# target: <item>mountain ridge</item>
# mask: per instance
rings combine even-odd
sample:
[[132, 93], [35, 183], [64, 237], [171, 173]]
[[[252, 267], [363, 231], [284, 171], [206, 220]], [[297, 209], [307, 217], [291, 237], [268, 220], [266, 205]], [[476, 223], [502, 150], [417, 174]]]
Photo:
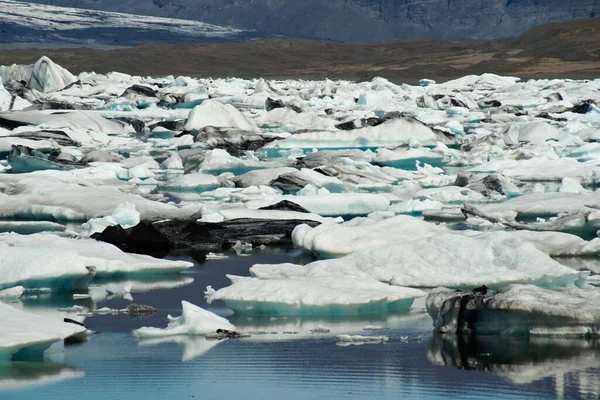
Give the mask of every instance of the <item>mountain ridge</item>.
[[552, 24], [536, 28], [514, 39], [446, 41], [426, 39], [406, 40], [373, 44], [343, 44], [324, 41], [304, 40], [263, 39], [234, 43], [210, 43], [187, 45], [146, 44], [135, 48], [111, 50], [85, 49], [53, 49], [8, 50], [0, 52], [0, 65], [16, 63], [31, 64], [41, 56], [46, 55], [74, 73], [89, 71], [104, 73], [115, 71], [136, 75], [164, 76], [169, 75], [256, 78], [286, 78], [367, 80], [379, 75], [396, 82], [415, 82], [422, 78], [445, 80], [471, 74], [493, 73], [530, 78], [600, 78], [600, 18]]
[[486, 0], [483, 5], [481, 0], [305, 0], [301, 2], [289, 0], [232, 0], [225, 2], [221, 0], [130, 0], [126, 2], [115, 0], [32, 0], [36, 3], [50, 4], [194, 20], [298, 38], [307, 38], [345, 42], [371, 42], [388, 41], [409, 38], [434, 38], [452, 40], [470, 38], [483, 39], [517, 36], [531, 28], [541, 24], [600, 16], [600, 0]]

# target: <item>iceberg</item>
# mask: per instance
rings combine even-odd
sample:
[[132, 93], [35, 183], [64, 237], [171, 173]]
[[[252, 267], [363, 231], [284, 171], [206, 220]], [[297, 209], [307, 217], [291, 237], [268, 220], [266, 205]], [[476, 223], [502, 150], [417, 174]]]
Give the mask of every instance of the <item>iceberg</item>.
[[2, 329], [0, 329], [0, 358], [15, 359], [38, 359], [48, 347], [54, 342], [82, 332], [87, 331], [85, 327], [75, 324], [60, 322], [41, 316], [22, 311], [0, 302], [0, 320], [2, 320]]
[[182, 315], [179, 317], [174, 317], [168, 316], [169, 322], [167, 328], [143, 327], [133, 331], [132, 334], [137, 338], [150, 338], [183, 335], [202, 335], [215, 334], [219, 330], [235, 331], [235, 327], [226, 319], [186, 301], [182, 301]]
[[240, 130], [253, 132], [258, 131], [256, 124], [244, 116], [243, 114], [230, 104], [224, 104], [215, 100], [210, 99], [204, 101], [199, 105], [193, 108], [189, 115], [184, 129], [188, 131], [195, 130], [199, 130], [207, 126], [211, 126], [219, 128], [234, 128]]
[[[364, 277], [336, 275], [326, 275], [325, 273], [318, 276], [301, 276], [264, 279], [227, 275], [233, 284], [217, 291], [207, 289], [206, 296], [209, 303], [220, 299], [236, 313], [245, 314], [286, 315], [351, 315], [371, 313], [408, 312], [414, 298], [426, 296], [422, 290], [393, 286]], [[293, 268], [302, 268], [296, 266], [288, 265]]]
[[448, 229], [408, 216], [397, 216], [378, 222], [368, 218], [362, 219], [356, 219], [340, 224], [334, 225], [330, 224], [322, 225], [312, 228], [306, 225], [300, 225], [293, 230], [292, 239], [295, 245], [313, 253], [320, 258], [333, 258], [342, 257], [355, 251], [371, 247], [378, 247], [393, 242], [402, 242], [412, 240], [418, 240], [430, 236], [448, 233]]
[[506, 232], [491, 232], [487, 235], [470, 237], [447, 233], [404, 242], [392, 242], [382, 246], [366, 248], [337, 259], [315, 261], [303, 267], [291, 264], [269, 265], [255, 265], [250, 269], [251, 275], [261, 280], [313, 278], [322, 277], [353, 277], [363, 279], [368, 278], [391, 285], [400, 286], [432, 288], [442, 286], [457, 288], [466, 287], [477, 287], [483, 285], [499, 287], [512, 283], [530, 283], [548, 287], [561, 286], [584, 285], [588, 273], [578, 272], [555, 261], [533, 246]]
[[14, 80], [27, 82], [27, 87], [45, 93], [59, 91], [77, 80], [69, 71], [61, 67], [44, 55], [35, 64], [29, 65], [24, 65], [0, 66], [0, 77], [5, 81]]
[[427, 298], [427, 311], [434, 321], [434, 331], [446, 333], [492, 334], [542, 336], [598, 336], [600, 323], [600, 289], [565, 288], [552, 290], [530, 285], [513, 284], [497, 290], [477, 289], [472, 292], [463, 292], [440, 288], [430, 292]]
[[35, 173], [14, 175], [0, 174], [0, 187], [5, 188], [4, 193], [0, 193], [0, 217], [6, 219], [44, 220], [55, 221], [87, 221], [93, 218], [100, 218], [111, 215], [120, 204], [127, 203], [134, 203], [141, 220], [152, 221], [167, 219], [186, 219], [198, 212], [198, 207], [191, 206], [181, 207], [147, 199], [138, 194], [131, 188], [116, 183], [113, 175], [113, 181], [101, 182], [60, 174], [52, 175], [45, 171]]
[[193, 266], [191, 262], [162, 260], [142, 255], [124, 253], [115, 246], [90, 239], [78, 239], [58, 236], [53, 234], [43, 233], [28, 235], [21, 235], [10, 233], [0, 234], [0, 289], [20, 285], [29, 288], [49, 287], [59, 289], [85, 288], [95, 275], [104, 276], [139, 274], [153, 274], [171, 272], [179, 272]]
[[350, 149], [355, 148], [362, 149], [382, 147], [395, 147], [408, 144], [415, 140], [423, 146], [434, 146], [439, 142], [453, 143], [455, 139], [447, 139], [444, 135], [436, 133], [426, 125], [416, 120], [396, 118], [374, 127], [369, 127], [347, 131], [322, 131], [297, 133], [287, 139], [277, 140], [267, 144], [263, 149], [291, 149], [295, 148], [308, 149]]

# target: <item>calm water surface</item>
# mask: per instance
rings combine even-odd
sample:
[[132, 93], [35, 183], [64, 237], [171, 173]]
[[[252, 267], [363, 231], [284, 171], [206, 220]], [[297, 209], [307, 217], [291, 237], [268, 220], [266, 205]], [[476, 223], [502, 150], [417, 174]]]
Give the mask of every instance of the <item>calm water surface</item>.
[[[254, 332], [253, 337], [242, 340], [207, 340], [202, 337], [178, 337], [139, 341], [130, 334], [130, 330], [143, 326], [166, 326], [166, 314], [179, 315], [183, 299], [226, 316], [228, 310], [221, 304], [206, 305], [203, 292], [208, 284], [218, 289], [228, 284], [225, 273], [247, 275], [249, 266], [255, 263], [304, 262], [301, 253], [288, 249], [255, 252], [246, 258], [230, 253], [229, 259], [200, 262], [189, 273], [148, 281], [134, 281], [132, 296], [136, 303], [152, 305], [159, 309], [153, 317], [133, 320], [124, 315], [96, 315], [85, 320], [86, 325], [99, 332], [86, 343], [65, 346], [58, 344], [49, 348], [43, 361], [0, 364], [0, 399], [7, 399], [237, 399], [317, 399], [328, 398], [365, 399], [369, 398], [406, 399], [464, 398], [469, 399], [600, 399], [600, 343], [586, 340], [528, 339], [488, 337], [468, 338], [432, 335], [430, 317], [418, 312], [402, 315], [379, 315], [348, 319], [252, 318], [234, 315], [227, 316], [240, 330]], [[38, 312], [49, 312], [76, 304], [92, 308], [122, 308], [131, 302], [117, 294], [104, 299], [107, 288], [113, 293], [123, 282], [97, 282], [91, 290], [92, 299], [74, 300], [68, 295], [22, 300], [22, 306]], [[335, 335], [342, 334], [385, 335], [391, 339], [386, 343], [350, 345], [340, 342]], [[318, 325], [330, 328], [329, 334], [310, 333]], [[370, 324], [385, 328], [377, 331], [362, 330]]]

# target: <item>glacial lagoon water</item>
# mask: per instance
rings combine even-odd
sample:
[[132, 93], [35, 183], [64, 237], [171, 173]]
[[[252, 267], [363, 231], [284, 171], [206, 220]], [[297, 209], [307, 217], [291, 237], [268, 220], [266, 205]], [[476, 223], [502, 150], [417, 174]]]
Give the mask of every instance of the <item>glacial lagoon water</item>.
[[[403, 315], [374, 315], [351, 319], [316, 319], [304, 318], [273, 319], [228, 315], [222, 304], [205, 304], [203, 292], [208, 284], [217, 288], [227, 285], [226, 273], [247, 275], [249, 266], [256, 263], [307, 262], [306, 256], [293, 249], [270, 249], [239, 256], [230, 251], [227, 259], [198, 262], [189, 273], [167, 277], [156, 281], [136, 282], [143, 292], [132, 291], [133, 302], [155, 306], [159, 312], [148, 318], [132, 319], [124, 315], [95, 315], [84, 320], [89, 328], [99, 332], [85, 343], [52, 345], [42, 361], [19, 361], [0, 365], [0, 399], [205, 399], [316, 399], [327, 398], [360, 399], [433, 399], [437, 398], [484, 399], [598, 399], [600, 395], [600, 342], [580, 339], [539, 339], [487, 337], [468, 338], [433, 335], [430, 317], [420, 311]], [[202, 337], [173, 337], [156, 340], [138, 341], [130, 334], [130, 330], [143, 326], [166, 326], [166, 314], [179, 315], [183, 299], [228, 317], [239, 329], [253, 333], [251, 338], [239, 340], [208, 340]], [[125, 307], [131, 301], [112, 294], [103, 300], [84, 299], [74, 300], [69, 295], [22, 300], [24, 309], [45, 307], [49, 310], [78, 304], [92, 309], [106, 307], [117, 309]], [[336, 334], [388, 335], [389, 342], [357, 345], [340, 342]], [[90, 293], [104, 291], [116, 282], [99, 282], [90, 289]], [[311, 333], [316, 326], [328, 327], [330, 333]], [[376, 331], [363, 330], [368, 326], [384, 328]]]

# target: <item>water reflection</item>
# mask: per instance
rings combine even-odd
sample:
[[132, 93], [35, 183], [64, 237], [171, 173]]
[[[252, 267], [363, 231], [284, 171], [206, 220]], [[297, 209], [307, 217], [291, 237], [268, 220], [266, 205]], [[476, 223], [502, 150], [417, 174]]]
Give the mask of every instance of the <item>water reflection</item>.
[[[600, 367], [600, 341], [574, 338], [508, 337], [491, 335], [487, 336], [466, 336], [451, 334], [434, 334], [428, 344], [428, 358], [433, 364], [450, 366], [460, 369], [486, 371], [514, 383], [523, 384], [531, 383], [546, 378], [556, 378], [558, 382], [564, 379], [565, 374]], [[595, 378], [595, 390], [600, 397], [600, 387], [597, 383], [597, 373], [592, 374]]]
[[172, 336], [170, 337], [165, 337], [141, 339], [138, 340], [138, 345], [142, 347], [150, 346], [154, 346], [172, 343], [179, 345], [182, 350], [182, 361], [184, 362], [193, 360], [207, 353], [216, 346], [225, 340], [208, 339], [203, 336]]
[[19, 361], [4, 364], [0, 364], [0, 391], [21, 390], [35, 386], [46, 385], [69, 379], [77, 378], [85, 376], [84, 371], [71, 367], [50, 362], [33, 362]]

